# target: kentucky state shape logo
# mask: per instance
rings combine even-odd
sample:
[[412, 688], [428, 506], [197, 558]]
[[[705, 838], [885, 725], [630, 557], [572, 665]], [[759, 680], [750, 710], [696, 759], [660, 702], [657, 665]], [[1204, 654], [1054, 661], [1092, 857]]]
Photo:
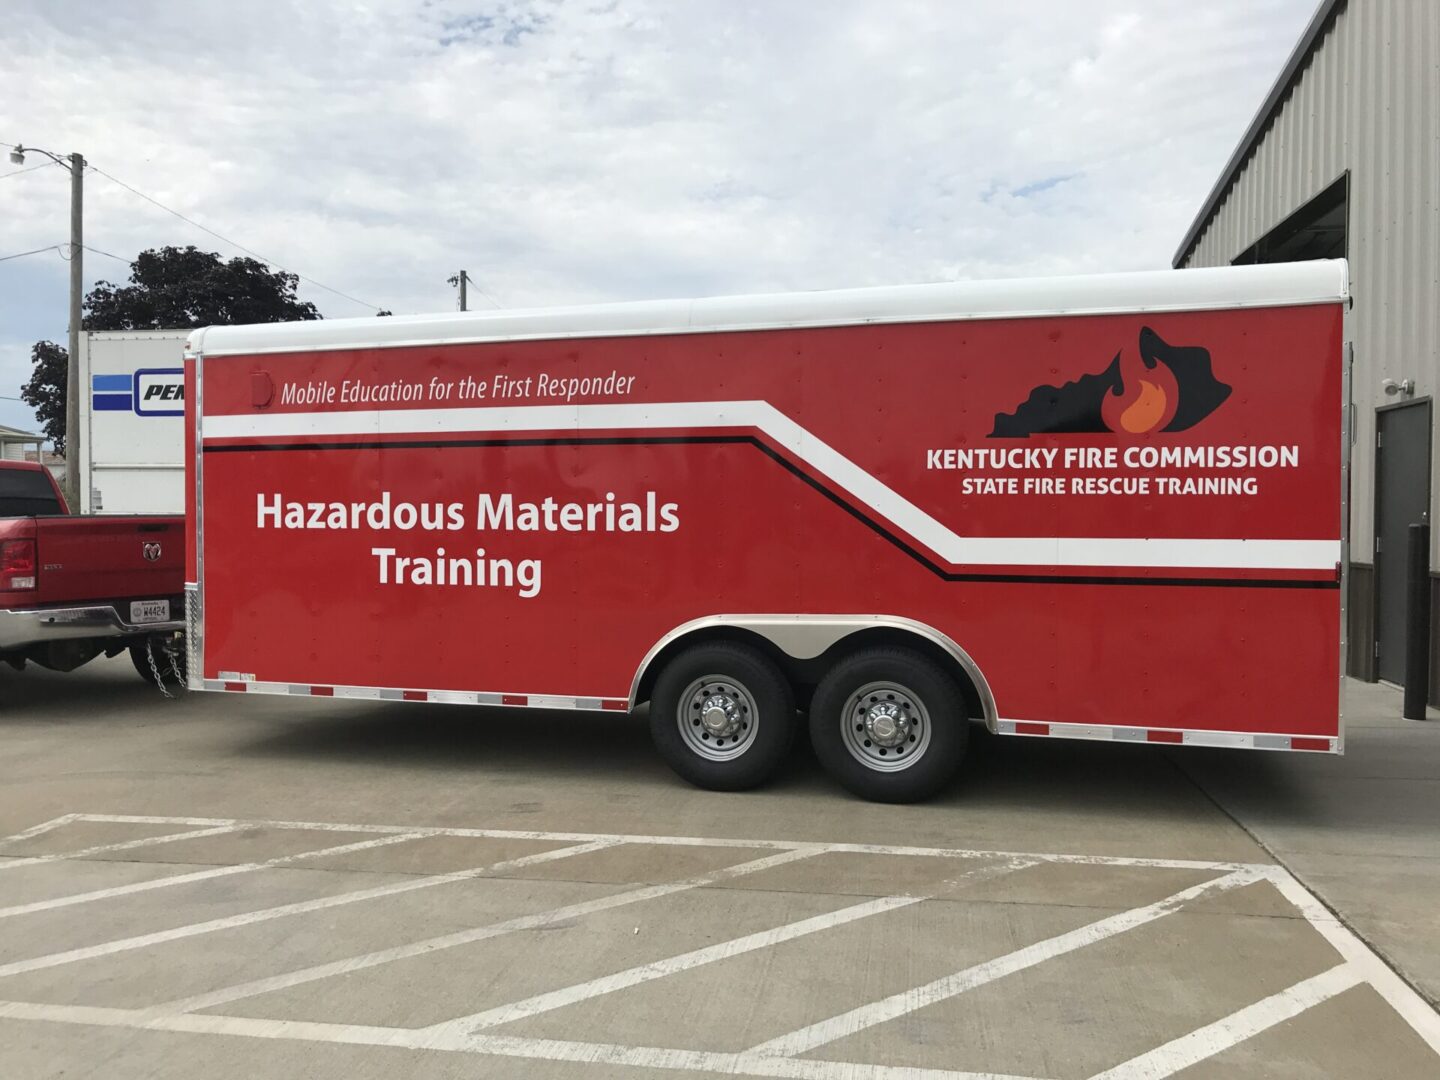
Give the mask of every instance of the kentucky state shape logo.
[[1085, 375], [1060, 387], [1042, 384], [1012, 413], [997, 413], [990, 437], [1021, 438], [1036, 434], [1069, 433], [1118, 433], [1136, 435], [1160, 431], [1177, 432], [1189, 429], [1215, 411], [1231, 394], [1232, 388], [1214, 378], [1209, 350], [1197, 346], [1171, 346], [1148, 326], [1140, 330], [1137, 351], [1122, 349], [1103, 372]]

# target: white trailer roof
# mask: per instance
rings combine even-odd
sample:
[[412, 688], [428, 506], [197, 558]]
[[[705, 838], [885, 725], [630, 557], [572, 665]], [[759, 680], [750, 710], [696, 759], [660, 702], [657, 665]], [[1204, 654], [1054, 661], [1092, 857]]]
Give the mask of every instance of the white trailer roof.
[[1341, 259], [1300, 263], [1126, 273], [1070, 277], [948, 283], [816, 292], [656, 301], [514, 310], [209, 327], [192, 331], [188, 351], [208, 356], [423, 345], [445, 343], [694, 333], [871, 324], [1287, 306], [1345, 301], [1349, 297], [1347, 264]]

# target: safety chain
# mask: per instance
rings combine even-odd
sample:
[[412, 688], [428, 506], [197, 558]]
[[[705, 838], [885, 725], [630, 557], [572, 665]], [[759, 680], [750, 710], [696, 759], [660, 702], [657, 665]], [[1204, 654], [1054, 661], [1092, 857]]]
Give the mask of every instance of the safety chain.
[[[168, 699], [173, 699], [177, 696], [171, 693], [167, 688], [156, 661], [154, 650], [155, 636], [146, 637], [146, 653], [149, 666], [152, 676], [162, 695]], [[179, 668], [177, 658], [178, 650], [170, 650], [167, 657], [170, 671], [179, 687], [186, 686], [186, 678]]]
[[146, 652], [149, 665], [153, 678], [162, 695], [167, 698], [173, 698], [173, 696], [167, 689], [158, 668], [154, 654], [153, 636], [146, 636]]

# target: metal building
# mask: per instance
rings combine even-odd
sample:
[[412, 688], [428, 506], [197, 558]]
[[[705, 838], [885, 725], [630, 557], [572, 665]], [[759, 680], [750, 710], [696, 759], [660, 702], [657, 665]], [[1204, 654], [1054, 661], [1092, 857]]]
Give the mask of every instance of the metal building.
[[[1434, 521], [1437, 506], [1433, 407], [1440, 384], [1440, 0], [1323, 0], [1172, 259], [1177, 268], [1345, 256], [1349, 259], [1354, 297], [1347, 330], [1354, 344], [1353, 392], [1355, 427], [1350, 489], [1349, 671], [1360, 678], [1402, 683], [1405, 677], [1407, 532], [1410, 522]], [[1429, 699], [1440, 704], [1440, 633], [1432, 624]], [[1430, 577], [1432, 622], [1440, 611], [1440, 578]], [[1433, 536], [1430, 565], [1440, 566]]]

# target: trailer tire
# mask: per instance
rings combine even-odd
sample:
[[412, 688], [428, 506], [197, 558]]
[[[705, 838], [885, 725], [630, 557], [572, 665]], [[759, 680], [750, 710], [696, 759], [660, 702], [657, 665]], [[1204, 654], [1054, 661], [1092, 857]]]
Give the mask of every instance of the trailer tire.
[[821, 680], [813, 698], [809, 724], [813, 749], [826, 772], [851, 793], [869, 800], [896, 803], [916, 802], [935, 796], [953, 779], [966, 751], [969, 724], [963, 696], [954, 678], [932, 660], [900, 648], [877, 648], [858, 652], [838, 662]]
[[657, 752], [676, 773], [694, 785], [711, 790], [734, 791], [756, 787], [772, 775], [792, 748], [797, 724], [793, 691], [778, 666], [757, 649], [731, 642], [716, 642], [688, 648], [666, 664], [656, 681], [650, 704], [650, 731]]

